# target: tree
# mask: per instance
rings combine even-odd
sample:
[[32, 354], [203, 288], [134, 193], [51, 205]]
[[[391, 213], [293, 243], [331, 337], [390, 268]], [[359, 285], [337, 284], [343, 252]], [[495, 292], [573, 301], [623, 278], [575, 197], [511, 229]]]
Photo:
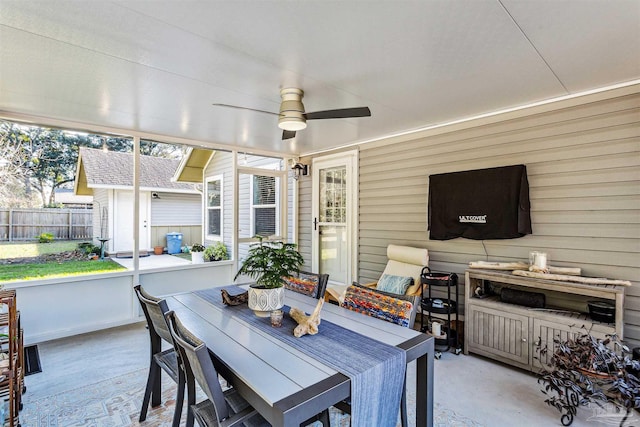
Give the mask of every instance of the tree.
[[[111, 151], [132, 152], [134, 144], [130, 138], [98, 135], [32, 126], [25, 126], [7, 122], [0, 122], [0, 177], [3, 183], [0, 193], [0, 205], [9, 206], [16, 206], [16, 200], [23, 200], [23, 205], [31, 205], [29, 201], [33, 190], [38, 193], [42, 207], [53, 206], [55, 189], [74, 182], [79, 149], [80, 147], [103, 148]], [[178, 146], [150, 141], [142, 141], [140, 145], [141, 154], [172, 158], [180, 158], [183, 152]], [[23, 189], [16, 193], [16, 187]]]

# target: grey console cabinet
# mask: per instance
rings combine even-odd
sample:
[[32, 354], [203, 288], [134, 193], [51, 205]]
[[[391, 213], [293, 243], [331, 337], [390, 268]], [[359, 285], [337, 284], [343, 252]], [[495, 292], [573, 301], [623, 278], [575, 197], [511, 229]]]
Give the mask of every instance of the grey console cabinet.
[[[465, 354], [473, 353], [481, 355], [528, 370], [537, 371], [546, 363], [552, 352], [548, 351], [546, 356], [540, 356], [540, 348], [553, 349], [553, 338], [565, 339], [571, 334], [579, 334], [583, 326], [594, 336], [603, 338], [608, 334], [616, 333], [623, 339], [623, 324], [624, 286], [594, 285], [528, 278], [513, 275], [509, 272], [470, 269], [465, 272], [465, 326], [464, 349]], [[545, 309], [537, 309], [501, 302], [499, 295], [490, 295], [483, 298], [477, 298], [475, 291], [477, 287], [483, 290], [494, 289], [514, 288], [527, 291], [544, 293], [547, 301]], [[616, 304], [615, 323], [604, 323], [591, 320], [587, 312], [587, 300], [610, 300]]]

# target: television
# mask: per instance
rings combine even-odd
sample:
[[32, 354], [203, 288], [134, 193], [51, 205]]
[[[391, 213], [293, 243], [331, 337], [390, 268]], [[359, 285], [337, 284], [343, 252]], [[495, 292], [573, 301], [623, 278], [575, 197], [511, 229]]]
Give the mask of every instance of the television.
[[447, 240], [459, 237], [478, 240], [491, 239], [505, 239], [518, 238], [532, 233], [530, 212], [529, 188], [525, 164], [430, 175], [429, 179], [428, 212], [429, 240]]

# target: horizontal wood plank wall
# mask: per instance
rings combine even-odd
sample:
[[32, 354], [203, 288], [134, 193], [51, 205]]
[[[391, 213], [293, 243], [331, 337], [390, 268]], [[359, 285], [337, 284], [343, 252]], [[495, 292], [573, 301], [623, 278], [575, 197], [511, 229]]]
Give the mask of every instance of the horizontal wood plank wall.
[[[459, 273], [461, 285], [468, 262], [477, 260], [504, 261], [528, 260], [529, 250], [547, 251], [552, 265], [582, 267], [583, 275], [631, 280], [634, 285], [626, 292], [625, 315], [625, 336], [640, 345], [640, 89], [638, 85], [558, 102], [521, 111], [426, 131], [411, 138], [401, 136], [360, 146], [359, 201], [359, 280], [365, 282], [379, 278], [386, 263], [386, 248], [389, 243], [428, 248], [432, 269]], [[529, 178], [533, 234], [520, 239], [475, 241], [461, 238], [447, 241], [431, 241], [427, 231], [428, 177], [432, 174], [510, 165], [526, 164]], [[304, 193], [300, 199], [301, 218], [310, 202]], [[305, 238], [306, 227], [301, 224], [300, 237]]]

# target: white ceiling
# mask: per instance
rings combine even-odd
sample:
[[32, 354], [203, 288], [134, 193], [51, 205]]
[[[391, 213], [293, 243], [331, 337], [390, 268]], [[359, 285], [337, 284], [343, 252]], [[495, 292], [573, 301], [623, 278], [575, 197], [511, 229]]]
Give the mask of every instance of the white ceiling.
[[[365, 140], [633, 80], [640, 79], [640, 0], [553, 0], [289, 1], [60, 1], [0, 0], [0, 111], [29, 115], [200, 141], [251, 150], [306, 154]], [[280, 87], [302, 87], [306, 112], [337, 108], [370, 106], [371, 118], [310, 121], [294, 140], [282, 141], [275, 115], [215, 107], [211, 103], [225, 103], [278, 112]]]

